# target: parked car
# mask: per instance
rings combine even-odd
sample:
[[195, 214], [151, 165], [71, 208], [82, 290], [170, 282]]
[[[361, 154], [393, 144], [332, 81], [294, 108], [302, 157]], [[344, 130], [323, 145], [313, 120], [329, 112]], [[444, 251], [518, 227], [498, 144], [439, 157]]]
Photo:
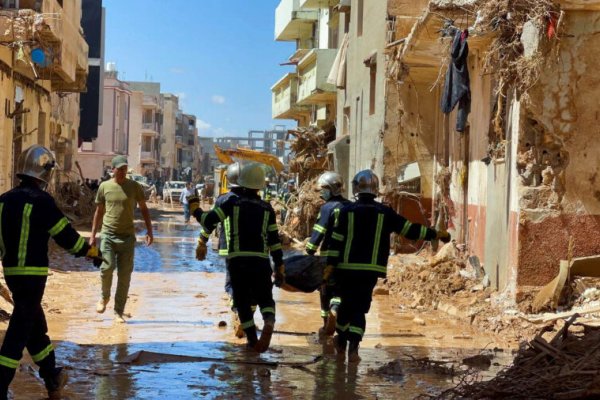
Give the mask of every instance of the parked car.
[[185, 188], [187, 182], [181, 181], [167, 181], [163, 187], [162, 195], [165, 202], [170, 202], [171, 200], [175, 202], [179, 202], [181, 194]]

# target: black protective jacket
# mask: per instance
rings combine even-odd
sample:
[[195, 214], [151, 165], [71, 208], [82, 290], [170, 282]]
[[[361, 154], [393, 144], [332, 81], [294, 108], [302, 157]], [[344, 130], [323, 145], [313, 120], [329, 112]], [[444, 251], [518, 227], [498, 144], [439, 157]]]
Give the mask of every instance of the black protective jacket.
[[219, 223], [229, 219], [230, 230], [227, 236], [228, 246], [228, 258], [243, 257], [252, 257], [269, 258], [269, 252], [276, 266], [283, 264], [283, 254], [275, 218], [275, 213], [271, 205], [261, 200], [259, 196], [245, 193], [239, 196], [232, 196], [220, 205], [207, 212], [198, 209], [194, 212], [194, 216], [202, 226], [201, 237], [205, 242]]
[[341, 196], [334, 196], [321, 206], [317, 221], [313, 227], [312, 235], [306, 246], [306, 252], [311, 255], [315, 254], [320, 244], [320, 256], [329, 256], [331, 237], [334, 228], [337, 223], [340, 210], [342, 207], [350, 203], [350, 201]]
[[332, 235], [331, 250], [326, 262], [340, 270], [352, 270], [372, 271], [385, 278], [390, 250], [390, 236], [393, 231], [411, 240], [431, 240], [436, 238], [437, 234], [435, 230], [416, 223], [412, 223], [397, 213], [392, 208], [375, 201], [371, 196], [362, 196], [355, 202], [347, 205], [341, 209], [337, 226]]
[[89, 244], [72, 227], [67, 219], [58, 208], [53, 198], [35, 184], [24, 181], [17, 187], [5, 193], [0, 196], [0, 255], [4, 269], [4, 276], [26, 275], [31, 276], [47, 276], [49, 263], [48, 254], [48, 241], [51, 236], [56, 243], [67, 250], [76, 257], [85, 256], [90, 248]]
[[[227, 237], [229, 236], [230, 226], [229, 217], [225, 221], [220, 224], [219, 231], [219, 245], [218, 247], [220, 256], [228, 256], [228, 246]], [[242, 193], [243, 189], [240, 187], [234, 187], [228, 192], [218, 197], [213, 208], [215, 207], [219, 207], [231, 197], [234, 196], [238, 196]]]

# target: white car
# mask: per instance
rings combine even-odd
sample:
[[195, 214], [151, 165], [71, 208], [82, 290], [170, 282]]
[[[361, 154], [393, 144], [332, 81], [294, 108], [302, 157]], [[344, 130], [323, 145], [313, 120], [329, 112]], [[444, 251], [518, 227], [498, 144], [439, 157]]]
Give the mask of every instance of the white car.
[[179, 202], [180, 197], [182, 193], [186, 186], [186, 182], [182, 181], [167, 181], [164, 185], [162, 194], [164, 202], [170, 202], [171, 200], [175, 202]]

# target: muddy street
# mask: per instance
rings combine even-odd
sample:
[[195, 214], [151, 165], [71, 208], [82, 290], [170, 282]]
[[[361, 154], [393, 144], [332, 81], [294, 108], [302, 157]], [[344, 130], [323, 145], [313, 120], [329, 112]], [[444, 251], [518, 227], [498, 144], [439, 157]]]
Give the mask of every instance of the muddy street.
[[[320, 323], [318, 294], [297, 294], [274, 289], [277, 303], [277, 323], [271, 349], [262, 355], [245, 351], [244, 340], [235, 338], [227, 298], [223, 290], [224, 262], [212, 250], [206, 261], [198, 262], [193, 257], [198, 228], [196, 224], [184, 225], [178, 213], [163, 213], [155, 222], [156, 243], [148, 248], [139, 241], [136, 248], [135, 269], [126, 313], [130, 314], [126, 324], [114, 323], [110, 302], [106, 314], [96, 314], [95, 309], [99, 288], [99, 273], [85, 261], [72, 259], [59, 251], [53, 253], [54, 270], [49, 280], [44, 303], [51, 337], [57, 350], [59, 364], [68, 367], [70, 378], [64, 395], [67, 399], [246, 398], [409, 398], [456, 385], [451, 368], [460, 368], [460, 361], [488, 349], [493, 365], [482, 374], [490, 377], [512, 360], [511, 351], [491, 337], [482, 336], [440, 314], [404, 312], [385, 295], [376, 296], [368, 320], [367, 332], [361, 348], [362, 362], [357, 365], [349, 365], [336, 360], [331, 341], [320, 341], [317, 333]], [[12, 387], [13, 399], [47, 398], [30, 357], [26, 353]]]

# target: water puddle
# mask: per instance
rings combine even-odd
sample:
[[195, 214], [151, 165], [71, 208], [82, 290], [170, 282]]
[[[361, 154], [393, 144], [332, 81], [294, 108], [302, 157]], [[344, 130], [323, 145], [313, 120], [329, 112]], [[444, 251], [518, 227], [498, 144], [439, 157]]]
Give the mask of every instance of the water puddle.
[[[50, 277], [45, 299], [50, 336], [54, 340], [59, 363], [68, 367], [71, 378], [66, 390], [66, 399], [120, 399], [195, 398], [218, 399], [244, 398], [359, 399], [405, 399], [451, 387], [456, 384], [463, 359], [485, 354], [470, 363], [482, 369], [482, 376], [490, 378], [512, 361], [512, 354], [498, 338], [484, 336], [440, 313], [419, 313], [420, 323], [415, 322], [416, 312], [403, 311], [386, 296], [375, 296], [367, 321], [367, 330], [360, 352], [362, 360], [358, 365], [341, 362], [336, 358], [330, 341], [321, 342], [316, 332], [322, 323], [319, 313], [318, 294], [288, 293], [274, 288], [277, 305], [277, 323], [271, 349], [267, 353], [259, 355], [245, 351], [244, 341], [234, 337], [231, 326], [231, 313], [223, 290], [224, 262], [211, 249], [207, 261], [199, 262], [194, 259], [195, 240], [198, 234], [197, 224], [186, 225], [166, 219], [155, 225], [156, 243], [149, 248], [139, 242], [136, 247], [135, 268], [126, 312], [132, 314], [126, 324], [115, 324], [109, 311], [100, 315], [93, 311], [100, 285], [96, 269], [63, 262], [73, 258], [53, 251], [59, 269]], [[30, 358], [26, 356], [12, 386], [15, 399], [45, 398], [45, 394]], [[258, 313], [255, 320], [261, 325]]]

